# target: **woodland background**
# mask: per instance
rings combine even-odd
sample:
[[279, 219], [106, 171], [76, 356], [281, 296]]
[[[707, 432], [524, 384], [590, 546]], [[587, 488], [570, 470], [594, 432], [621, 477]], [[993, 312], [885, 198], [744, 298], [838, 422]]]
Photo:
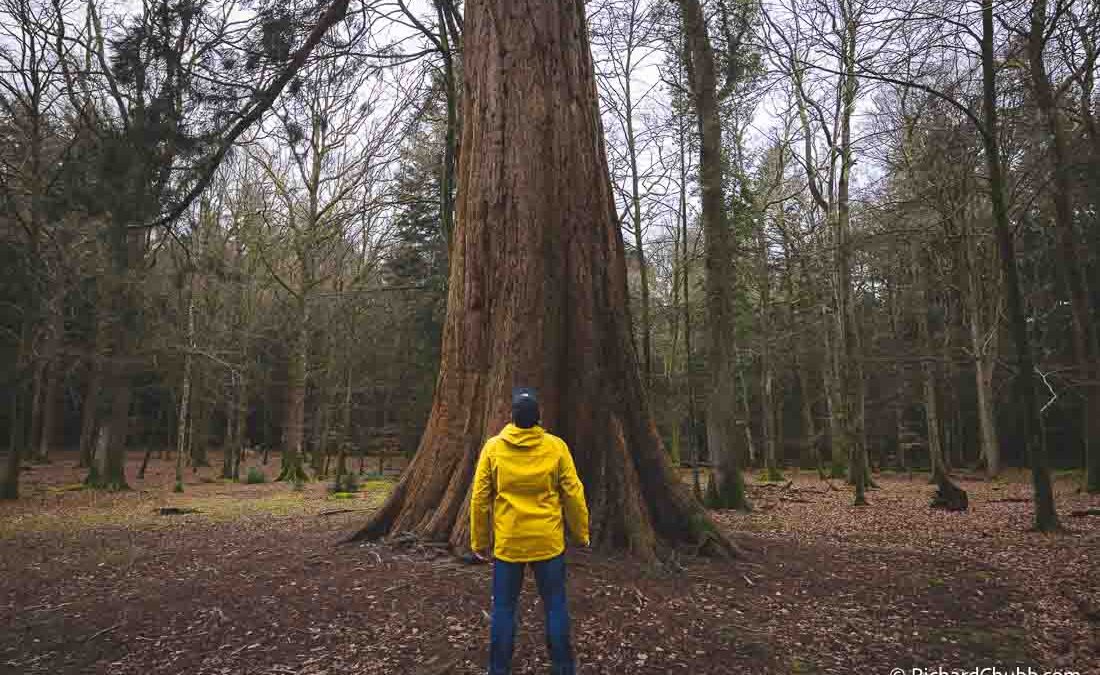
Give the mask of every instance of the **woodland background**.
[[[451, 3], [357, 2], [312, 51], [295, 61], [319, 10], [311, 3], [99, 2], [4, 0], [0, 60], [0, 256], [0, 365], [7, 395], [0, 422], [11, 460], [48, 461], [55, 448], [78, 448], [83, 466], [122, 447], [181, 452], [187, 464], [202, 466], [211, 448], [300, 451], [318, 476], [337, 452], [413, 451], [430, 407], [446, 300], [448, 239], [453, 217], [461, 81], [462, 7]], [[1095, 78], [1100, 11], [1094, 1], [997, 2], [988, 34], [973, 2], [715, 1], [704, 4], [722, 84], [719, 96], [726, 213], [735, 238], [735, 256], [721, 273], [735, 299], [736, 414], [747, 460], [757, 466], [797, 465], [844, 473], [840, 373], [852, 372], [861, 439], [873, 467], [985, 467], [1025, 464], [1025, 441], [1016, 427], [1025, 407], [1010, 384], [1015, 371], [984, 148], [989, 120], [983, 109], [983, 46], [991, 48], [1004, 211], [1014, 241], [1024, 319], [1033, 350], [1044, 441], [1056, 468], [1081, 468], [1096, 430], [1087, 411], [1095, 375], [1100, 136]], [[699, 145], [688, 95], [684, 33], [675, 2], [600, 0], [587, 5], [610, 167], [627, 250], [638, 362], [668, 450], [685, 465], [708, 461], [704, 429], [708, 360], [699, 337], [707, 325], [698, 178]], [[847, 361], [831, 325], [842, 302], [850, 304], [855, 350]], [[249, 120], [289, 64], [299, 66], [267, 114]]]

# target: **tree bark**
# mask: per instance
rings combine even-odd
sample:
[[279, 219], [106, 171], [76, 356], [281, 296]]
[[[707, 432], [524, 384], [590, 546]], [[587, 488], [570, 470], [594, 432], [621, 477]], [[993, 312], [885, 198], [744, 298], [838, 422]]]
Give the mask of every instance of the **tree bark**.
[[[761, 380], [760, 387], [762, 422], [765, 462], [765, 478], [769, 481], [782, 480], [783, 476], [778, 467], [777, 448], [781, 441], [779, 437], [781, 426], [778, 422], [773, 390], [774, 378], [774, 370], [771, 353], [773, 334], [771, 311], [771, 295], [770, 272], [768, 262], [768, 243], [763, 219], [761, 219], [758, 235], [758, 264], [760, 305], [759, 310], [760, 340], [760, 360]], [[781, 229], [785, 226], [782, 222], [784, 205], [780, 201], [778, 208]]]
[[699, 450], [696, 433], [695, 394], [693, 375], [693, 323], [691, 313], [690, 270], [691, 266], [691, 251], [689, 245], [688, 210], [687, 206], [688, 144], [684, 120], [685, 114], [677, 114], [677, 125], [679, 160], [679, 223], [682, 252], [681, 262], [683, 303], [682, 308], [684, 327], [684, 379], [687, 399], [688, 425], [687, 440], [691, 465], [693, 494], [697, 498], [702, 498], [702, 490], [699, 466]]
[[965, 244], [962, 248], [966, 289], [963, 299], [966, 307], [968, 328], [974, 365], [981, 459], [985, 467], [986, 475], [991, 478], [1000, 473], [1000, 449], [994, 408], [993, 381], [994, 366], [992, 336], [988, 338], [983, 335], [988, 330], [983, 319], [982, 304], [983, 295], [978, 253], [975, 240], [975, 232], [964, 231]]
[[862, 405], [864, 384], [855, 305], [852, 296], [852, 250], [850, 225], [849, 183], [852, 164], [851, 122], [854, 111], [858, 83], [855, 76], [856, 40], [857, 23], [851, 16], [845, 16], [846, 26], [842, 43], [844, 48], [840, 119], [840, 169], [837, 185], [836, 250], [837, 301], [836, 319], [838, 326], [836, 347], [841, 363], [837, 371], [838, 401], [841, 407], [841, 429], [851, 465], [850, 482], [855, 486], [855, 505], [865, 504], [866, 472], [866, 454], [863, 445], [863, 422]]
[[733, 291], [734, 242], [725, 211], [721, 124], [715, 59], [702, 6], [698, 0], [680, 0], [686, 45], [685, 55], [688, 66], [688, 80], [694, 104], [700, 144], [699, 173], [702, 224], [706, 243], [705, 251], [707, 328], [707, 367], [710, 377], [707, 398], [706, 427], [708, 453], [712, 459], [715, 501], [710, 505], [723, 508], [748, 509], [742, 472], [743, 460], [736, 437], [736, 378], [734, 337], [735, 333]]
[[183, 464], [187, 451], [191, 410], [191, 396], [193, 361], [193, 353], [196, 345], [195, 332], [195, 315], [194, 300], [195, 284], [192, 276], [187, 302], [186, 319], [187, 350], [184, 357], [184, 365], [177, 419], [177, 440], [174, 491], [183, 492]]
[[917, 319], [921, 353], [921, 380], [927, 433], [926, 437], [929, 455], [932, 483], [939, 483], [947, 474], [942, 441], [938, 393], [936, 383], [936, 368], [932, 358], [932, 343], [928, 316], [932, 301], [931, 297], [927, 254], [918, 248], [915, 252], [914, 268], [916, 272], [920, 294], [920, 302], [917, 308]]
[[281, 481], [300, 482], [308, 479], [303, 463], [304, 424], [308, 366], [309, 338], [309, 313], [306, 297], [303, 292], [298, 299], [298, 321], [294, 329], [289, 356], [285, 429], [285, 438], [280, 472], [276, 480]]
[[550, 3], [527, 0], [470, 0], [466, 5], [464, 41], [464, 119], [459, 170], [457, 212], [440, 370], [432, 411], [415, 458], [385, 504], [354, 538], [373, 538], [408, 530], [428, 540], [447, 541], [455, 551], [469, 550], [469, 488], [481, 446], [509, 420], [511, 387], [522, 384], [539, 388], [543, 425], [569, 442], [586, 490], [595, 545], [653, 557], [660, 544], [687, 543], [715, 552], [732, 552], [670, 465], [649, 412], [632, 345], [622, 232], [617, 225], [600, 125], [594, 77], [581, 0]]
[[61, 373], [60, 352], [64, 330], [64, 316], [62, 310], [64, 284], [55, 271], [53, 284], [45, 305], [45, 332], [42, 350], [44, 356], [41, 375], [42, 388], [40, 397], [37, 402], [37, 431], [34, 440], [34, 458], [36, 462], [45, 463], [49, 462], [49, 451], [52, 444], [56, 413], [58, 408], [57, 393]]
[[85, 483], [91, 487], [116, 491], [129, 489], [125, 476], [125, 465], [129, 426], [129, 414], [132, 397], [132, 381], [136, 352], [136, 342], [139, 330], [137, 300], [138, 273], [135, 269], [143, 257], [145, 242], [145, 233], [131, 231], [121, 212], [110, 226], [110, 271], [106, 274], [107, 292], [106, 306], [111, 315], [96, 318], [106, 322], [105, 331], [110, 368], [105, 378], [109, 395], [109, 413], [100, 430], [100, 437], [104, 442], [96, 447], [97, 456], [92, 463]]
[[104, 341], [103, 332], [103, 321], [100, 310], [101, 303], [97, 298], [94, 322], [94, 335], [90, 366], [90, 372], [82, 401], [81, 418], [81, 430], [79, 442], [79, 467], [87, 468], [91, 467], [95, 446], [95, 430], [99, 416], [100, 398], [100, 391], [103, 381], [103, 372], [102, 357], [100, 351]]
[[1041, 434], [1041, 418], [1033, 381], [1034, 365], [1017, 268], [1015, 246], [1006, 203], [1002, 160], [1000, 156], [998, 110], [996, 96], [994, 5], [986, 2], [981, 8], [983, 29], [981, 43], [985, 124], [980, 131], [990, 183], [990, 194], [1005, 290], [1010, 329], [1016, 353], [1015, 392], [1023, 413], [1018, 419], [1020, 435], [1024, 440], [1031, 466], [1034, 497], [1034, 526], [1039, 532], [1060, 529], [1055, 503], [1046, 451]]

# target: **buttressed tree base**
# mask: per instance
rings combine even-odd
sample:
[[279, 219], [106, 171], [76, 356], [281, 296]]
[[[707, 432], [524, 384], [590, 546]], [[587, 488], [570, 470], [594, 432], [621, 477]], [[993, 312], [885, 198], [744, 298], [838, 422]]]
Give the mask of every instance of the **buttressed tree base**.
[[614, 210], [582, 1], [469, 0], [466, 5], [464, 64], [464, 116], [458, 177], [457, 221], [452, 244], [447, 317], [434, 404], [416, 456], [389, 499], [355, 538], [374, 538], [405, 531], [464, 550], [469, 546], [468, 508], [471, 479], [482, 444], [509, 420], [510, 389], [518, 383], [538, 387], [545, 426], [569, 443], [585, 488], [592, 516], [594, 545], [652, 558], [662, 546], [689, 546], [708, 553], [731, 554], [736, 549], [719, 533], [669, 462], [648, 409], [632, 346], [623, 240]]

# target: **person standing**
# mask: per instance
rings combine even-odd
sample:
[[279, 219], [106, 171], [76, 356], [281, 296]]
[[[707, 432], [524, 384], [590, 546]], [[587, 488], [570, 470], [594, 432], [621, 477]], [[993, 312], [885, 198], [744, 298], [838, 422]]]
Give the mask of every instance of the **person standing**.
[[510, 675], [514, 646], [517, 603], [527, 565], [532, 566], [545, 613], [546, 637], [554, 675], [573, 675], [575, 669], [565, 585], [565, 525], [576, 544], [589, 546], [589, 517], [582, 486], [566, 442], [542, 429], [536, 390], [518, 386], [512, 394], [512, 422], [485, 443], [477, 465], [470, 507], [471, 548], [476, 557], [487, 560], [492, 530], [493, 575], [489, 675]]

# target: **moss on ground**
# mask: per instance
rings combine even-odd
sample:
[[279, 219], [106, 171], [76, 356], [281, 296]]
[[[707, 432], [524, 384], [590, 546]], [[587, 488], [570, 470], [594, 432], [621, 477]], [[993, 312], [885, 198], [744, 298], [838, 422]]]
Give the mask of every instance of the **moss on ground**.
[[[261, 491], [241, 485], [219, 483], [201, 488], [215, 487], [219, 492], [213, 494], [193, 489], [184, 494], [173, 494], [170, 487], [155, 493], [130, 493], [102, 496], [89, 492], [89, 499], [78, 505], [64, 502], [24, 512], [12, 513], [0, 520], [0, 540], [28, 533], [77, 533], [102, 528], [149, 528], [164, 524], [170, 520], [159, 514], [159, 508], [198, 509], [198, 513], [172, 517], [173, 522], [200, 521], [228, 522], [259, 517], [279, 518], [320, 512], [329, 507], [328, 495], [318, 490], [293, 491], [286, 486], [272, 486]], [[360, 493], [348, 494], [347, 498], [362, 502], [365, 511], [382, 505], [395, 483], [387, 478], [363, 482]], [[79, 486], [61, 486], [57, 488], [47, 488], [47, 493], [60, 497], [62, 493], [80, 491]]]

